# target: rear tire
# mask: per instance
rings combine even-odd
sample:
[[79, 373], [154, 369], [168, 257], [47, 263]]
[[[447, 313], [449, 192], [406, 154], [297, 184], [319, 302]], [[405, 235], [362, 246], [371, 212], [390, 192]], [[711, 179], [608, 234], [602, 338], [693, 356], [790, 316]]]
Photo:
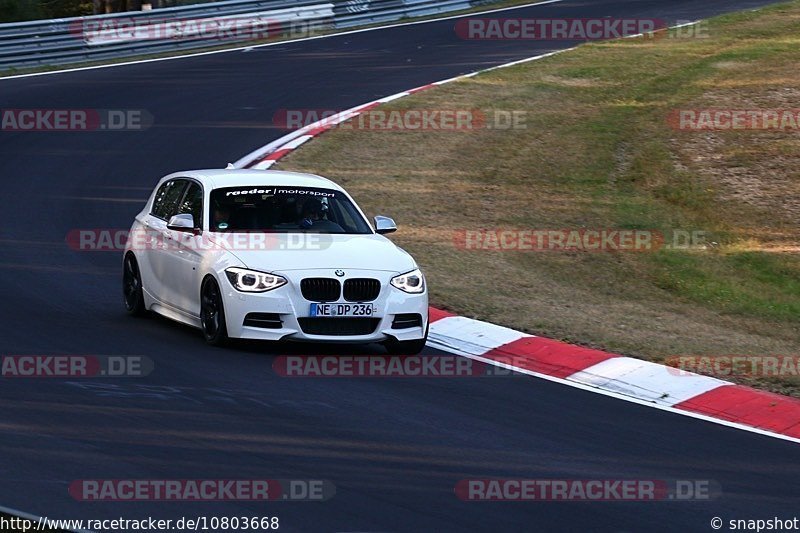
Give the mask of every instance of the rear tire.
[[146, 315], [146, 311], [144, 303], [143, 287], [137, 261], [133, 253], [128, 253], [125, 257], [123, 271], [123, 293], [126, 309], [129, 315], [139, 317]]
[[228, 340], [224, 309], [221, 291], [215, 279], [209, 277], [204, 280], [201, 289], [201, 309], [200, 313], [201, 329], [205, 339], [208, 344], [214, 346], [222, 346], [226, 344]]

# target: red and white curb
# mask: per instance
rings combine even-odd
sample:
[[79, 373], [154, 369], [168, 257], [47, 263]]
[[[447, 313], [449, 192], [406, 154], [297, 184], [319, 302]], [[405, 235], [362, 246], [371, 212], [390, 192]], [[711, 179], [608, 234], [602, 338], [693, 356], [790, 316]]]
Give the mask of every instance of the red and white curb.
[[[800, 443], [800, 400], [763, 391], [641, 360], [534, 336], [493, 324], [454, 315], [431, 307], [431, 322], [428, 343], [431, 347], [533, 376], [655, 408], [781, 439]], [[533, 61], [571, 50], [572, 48], [541, 55], [429, 84], [355, 107], [295, 131], [249, 154], [232, 164], [228, 168], [268, 169], [281, 159], [310, 140], [339, 124], [385, 103], [458, 80], [475, 76], [481, 73]]]
[[516, 371], [649, 406], [795, 442], [800, 442], [800, 400], [739, 385], [711, 377], [699, 375], [654, 363], [535, 336], [492, 324], [454, 315], [431, 307], [431, 321], [428, 346]]

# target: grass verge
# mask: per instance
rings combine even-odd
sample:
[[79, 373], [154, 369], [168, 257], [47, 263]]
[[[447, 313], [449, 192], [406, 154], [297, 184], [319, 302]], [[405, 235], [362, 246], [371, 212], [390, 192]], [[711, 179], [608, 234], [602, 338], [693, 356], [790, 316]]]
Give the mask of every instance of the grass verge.
[[[401, 227], [394, 240], [413, 254], [427, 271], [433, 304], [512, 328], [660, 362], [671, 356], [800, 356], [800, 129], [761, 131], [684, 131], [671, 126], [668, 119], [675, 109], [783, 109], [800, 107], [800, 2], [794, 1], [762, 9], [718, 17], [703, 23], [699, 31], [672, 32], [660, 39], [634, 39], [586, 44], [575, 50], [539, 61], [487, 73], [387, 104], [380, 110], [480, 109], [489, 117], [497, 110], [524, 112], [526, 127], [508, 130], [481, 128], [471, 131], [375, 131], [339, 128], [293, 153], [279, 167], [323, 174], [343, 184], [369, 213], [395, 216]], [[648, 253], [618, 252], [465, 250], [455, 245], [459, 231], [489, 229], [565, 229], [653, 229], [671, 238], [675, 231], [702, 232], [702, 241], [691, 247], [664, 247]], [[800, 397], [800, 380], [789, 368], [779, 376], [724, 375], [720, 377]]]

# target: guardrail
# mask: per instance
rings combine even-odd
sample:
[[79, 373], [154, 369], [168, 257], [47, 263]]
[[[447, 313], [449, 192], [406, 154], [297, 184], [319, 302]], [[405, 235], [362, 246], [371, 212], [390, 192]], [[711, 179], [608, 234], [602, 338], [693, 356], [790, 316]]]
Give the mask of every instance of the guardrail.
[[466, 9], [474, 6], [494, 3], [499, 0], [294, 0], [228, 0], [219, 2], [145, 11], [6, 24], [0, 24], [0, 70], [45, 66], [57, 66], [219, 46], [232, 43], [245, 45], [250, 42], [265, 42], [270, 39], [316, 35], [328, 30], [395, 21], [407, 18], [432, 15]]

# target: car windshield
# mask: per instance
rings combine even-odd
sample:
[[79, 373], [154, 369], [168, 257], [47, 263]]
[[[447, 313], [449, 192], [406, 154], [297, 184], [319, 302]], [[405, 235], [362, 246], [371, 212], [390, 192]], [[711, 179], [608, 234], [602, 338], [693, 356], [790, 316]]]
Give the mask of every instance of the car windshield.
[[209, 215], [211, 232], [278, 232], [291, 233], [298, 232], [352, 234], [368, 234], [372, 232], [368, 224], [350, 200], [341, 192], [329, 189], [286, 186], [250, 186], [214, 189], [211, 194]]

